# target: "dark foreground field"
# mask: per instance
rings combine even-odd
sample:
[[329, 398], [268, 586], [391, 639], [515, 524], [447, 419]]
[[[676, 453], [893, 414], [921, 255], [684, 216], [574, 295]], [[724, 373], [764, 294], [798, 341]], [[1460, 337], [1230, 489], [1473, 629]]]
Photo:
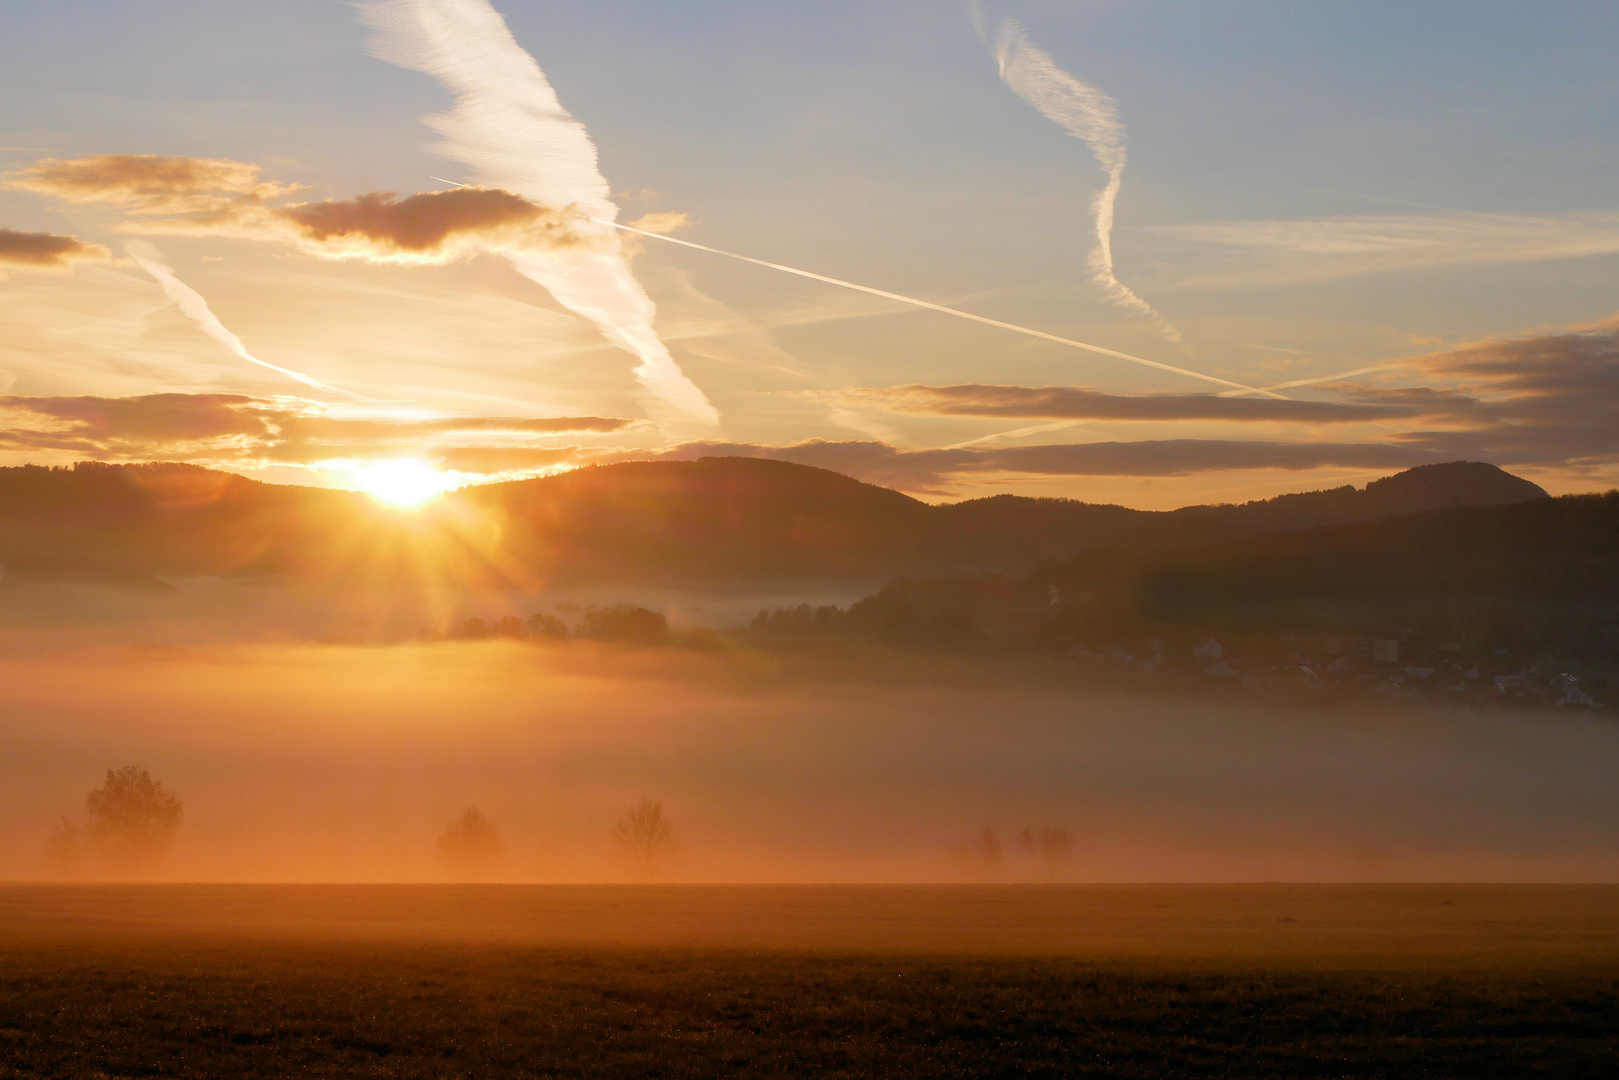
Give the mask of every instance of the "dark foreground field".
[[730, 1076], [734, 1075], [1255, 1077], [1608, 1076], [1619, 1074], [1619, 889], [1511, 887], [745, 888], [211, 887], [0, 887], [0, 1076]]

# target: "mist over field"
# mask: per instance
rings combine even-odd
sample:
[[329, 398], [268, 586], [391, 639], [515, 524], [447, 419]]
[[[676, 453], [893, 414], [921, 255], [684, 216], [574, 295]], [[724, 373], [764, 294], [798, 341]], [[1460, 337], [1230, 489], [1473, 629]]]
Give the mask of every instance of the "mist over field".
[[[185, 800], [185, 821], [158, 876], [175, 881], [432, 881], [448, 877], [433, 848], [448, 822], [476, 806], [500, 829], [507, 855], [484, 879], [541, 882], [656, 880], [706, 882], [1612, 880], [1619, 871], [1619, 728], [1604, 718], [1363, 703], [1325, 709], [1058, 686], [1036, 667], [876, 652], [843, 667], [748, 651], [456, 642], [379, 647], [221, 644], [188, 649], [84, 645], [0, 657], [0, 874], [13, 880], [50, 876], [42, 857], [53, 822], [83, 812], [85, 794], [109, 768], [138, 762]], [[615, 822], [643, 796], [661, 801], [677, 833], [678, 854], [650, 872], [624, 859], [611, 838]], [[1039, 858], [1016, 843], [1022, 829], [1066, 828], [1074, 840], [1066, 856]], [[995, 830], [1001, 857], [985, 851], [984, 829]]]

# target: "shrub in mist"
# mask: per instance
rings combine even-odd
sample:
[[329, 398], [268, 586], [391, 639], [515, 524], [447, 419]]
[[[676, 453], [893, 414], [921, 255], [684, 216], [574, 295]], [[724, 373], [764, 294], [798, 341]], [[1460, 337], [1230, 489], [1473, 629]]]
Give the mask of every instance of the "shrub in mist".
[[145, 769], [134, 765], [107, 771], [103, 784], [86, 795], [87, 815], [82, 827], [63, 817], [48, 840], [47, 860], [52, 869], [63, 874], [105, 873], [117, 876], [137, 876], [154, 870], [171, 846], [184, 815], [183, 802]]
[[504, 861], [505, 851], [503, 839], [497, 827], [481, 810], [472, 807], [447, 824], [436, 845], [437, 858], [441, 865], [459, 877], [473, 879], [489, 875], [498, 869]]
[[671, 822], [665, 814], [661, 802], [643, 797], [635, 806], [630, 808], [614, 826], [613, 839], [623, 853], [644, 870], [649, 872], [667, 863], [678, 851], [678, 841]]

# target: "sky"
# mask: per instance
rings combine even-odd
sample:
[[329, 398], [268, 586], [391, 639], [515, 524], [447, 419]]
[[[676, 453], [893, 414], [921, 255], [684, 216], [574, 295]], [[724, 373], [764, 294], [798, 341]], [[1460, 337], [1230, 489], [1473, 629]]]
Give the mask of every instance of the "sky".
[[417, 461], [459, 483], [631, 458], [750, 454], [818, 464], [937, 501], [1013, 491], [1157, 508], [1335, 486], [1438, 460], [1489, 460], [1559, 493], [1619, 485], [1619, 8], [1587, 3], [950, 2], [550, 0], [278, 0], [60, 0], [5, 4], [0, 77], [0, 464], [182, 459], [278, 482], [357, 487], [379, 462]]

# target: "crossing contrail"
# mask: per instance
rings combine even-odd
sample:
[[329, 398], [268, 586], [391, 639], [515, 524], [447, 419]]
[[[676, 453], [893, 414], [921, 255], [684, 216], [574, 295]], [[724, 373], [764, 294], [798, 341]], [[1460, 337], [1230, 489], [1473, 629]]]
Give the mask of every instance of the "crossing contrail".
[[[1359, 375], [1406, 368], [1413, 364], [1409, 359], [1375, 364], [1333, 374], [1286, 381], [1257, 389], [1259, 393], [1319, 384]], [[1244, 391], [1233, 390], [1224, 392], [1219, 396], [1226, 397], [1244, 396]]]
[[1255, 387], [1182, 367], [1148, 359], [1089, 343], [990, 318], [944, 305], [711, 247], [675, 237], [643, 230], [615, 222], [595, 219], [616, 229], [830, 284], [1071, 347], [1223, 386], [1245, 394], [1255, 393], [1278, 399], [1286, 397], [1270, 389]]
[[360, 400], [374, 400], [353, 392], [321, 382], [300, 372], [261, 360], [249, 352], [239, 337], [224, 326], [201, 295], [176, 277], [155, 246], [143, 241], [130, 241], [125, 248], [136, 263], [159, 283], [167, 297], [204, 332], [243, 360], [281, 374], [312, 388]]

